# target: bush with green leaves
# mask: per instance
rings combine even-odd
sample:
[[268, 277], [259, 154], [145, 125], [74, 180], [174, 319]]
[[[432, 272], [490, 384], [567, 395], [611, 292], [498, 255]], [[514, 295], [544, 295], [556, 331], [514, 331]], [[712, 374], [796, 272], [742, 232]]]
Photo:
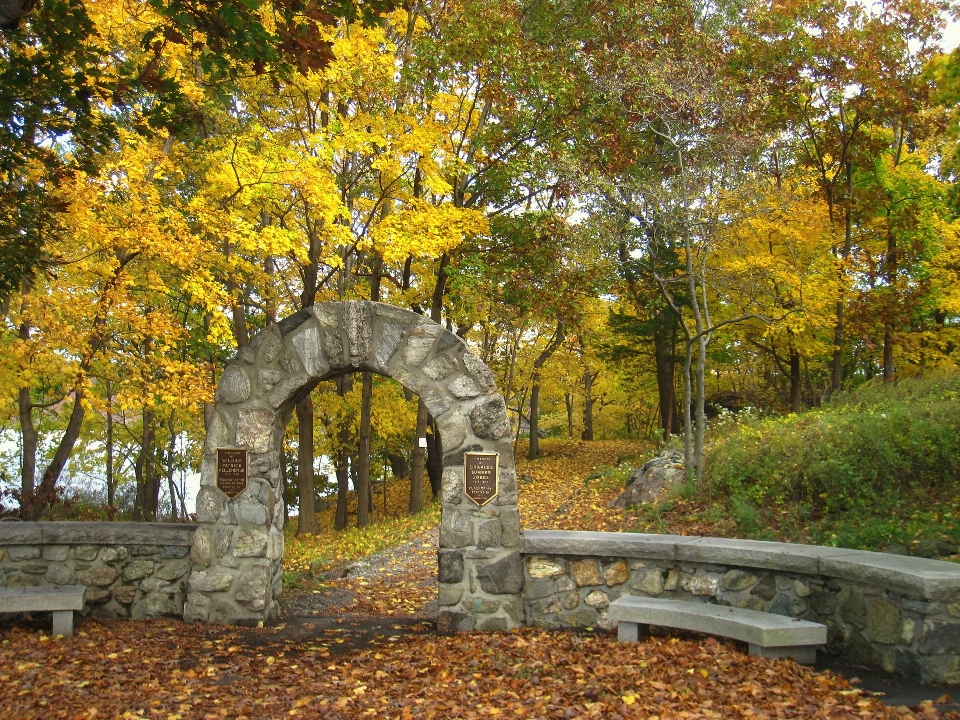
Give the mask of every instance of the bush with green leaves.
[[960, 376], [938, 374], [891, 383], [873, 381], [839, 396], [822, 409], [776, 418], [751, 418], [737, 424], [714, 443], [707, 460], [707, 486], [711, 496], [725, 499], [742, 531], [749, 534], [758, 534], [761, 514], [786, 513], [802, 524], [813, 522], [835, 530], [824, 539], [852, 546], [879, 546], [898, 538], [909, 523], [904, 509], [958, 497], [960, 487]]

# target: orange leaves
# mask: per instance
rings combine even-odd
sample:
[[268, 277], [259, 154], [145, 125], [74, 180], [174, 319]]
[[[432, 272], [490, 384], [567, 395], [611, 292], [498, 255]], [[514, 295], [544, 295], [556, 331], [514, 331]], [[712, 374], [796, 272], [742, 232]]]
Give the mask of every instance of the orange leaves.
[[786, 661], [772, 661], [747, 656], [735, 644], [708, 637], [669, 641], [654, 635], [637, 644], [619, 644], [610, 636], [524, 629], [518, 632], [437, 637], [423, 630], [363, 641], [352, 627], [248, 629], [199, 626], [166, 620], [135, 623], [86, 621], [77, 637], [37, 644], [35, 631], [6, 628], [0, 648], [0, 699], [9, 717], [105, 717], [140, 716], [198, 718], [208, 717], [471, 718], [671, 718], [939, 718], [931, 703], [910, 710], [890, 708], [837, 677]]

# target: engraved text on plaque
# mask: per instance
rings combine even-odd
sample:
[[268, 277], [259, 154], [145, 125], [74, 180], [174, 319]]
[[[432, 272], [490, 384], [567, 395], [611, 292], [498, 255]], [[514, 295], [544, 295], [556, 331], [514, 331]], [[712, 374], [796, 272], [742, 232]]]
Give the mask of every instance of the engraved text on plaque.
[[464, 456], [464, 493], [479, 506], [485, 505], [497, 495], [498, 489], [498, 467], [499, 453], [467, 452]]
[[248, 465], [247, 450], [242, 448], [217, 448], [217, 456], [216, 473], [217, 487], [232, 500], [245, 491], [247, 487]]

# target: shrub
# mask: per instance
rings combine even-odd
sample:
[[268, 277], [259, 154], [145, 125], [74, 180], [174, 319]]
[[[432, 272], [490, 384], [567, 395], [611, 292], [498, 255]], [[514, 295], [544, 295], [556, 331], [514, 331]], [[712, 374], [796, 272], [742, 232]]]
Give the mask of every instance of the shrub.
[[[787, 510], [800, 521], [836, 518], [848, 515], [889, 515], [894, 518], [902, 503], [917, 503], [926, 498], [954, 497], [960, 489], [960, 375], [935, 375], [885, 384], [875, 380], [841, 396], [822, 409], [785, 417], [746, 420], [717, 440], [707, 456], [706, 474], [710, 495], [725, 498], [738, 525], [747, 533], [756, 532], [757, 514], [750, 509]], [[843, 542], [876, 545], [893, 532], [897, 523], [885, 519], [856, 525], [859, 529]]]

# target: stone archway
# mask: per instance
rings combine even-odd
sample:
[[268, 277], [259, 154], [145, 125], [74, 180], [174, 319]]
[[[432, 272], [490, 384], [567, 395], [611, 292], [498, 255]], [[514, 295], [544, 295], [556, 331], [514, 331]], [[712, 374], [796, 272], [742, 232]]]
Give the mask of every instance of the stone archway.
[[[297, 401], [321, 382], [348, 373], [369, 371], [390, 377], [421, 397], [436, 420], [443, 443], [442, 516], [440, 532], [438, 629], [442, 632], [507, 629], [524, 624], [522, 544], [510, 423], [490, 369], [454, 334], [414, 312], [378, 302], [350, 301], [319, 304], [300, 311], [258, 334], [225, 369], [217, 388], [215, 410], [208, 422], [197, 508], [198, 525], [191, 550], [192, 566], [183, 618], [224, 624], [249, 623], [277, 617], [282, 586], [283, 518], [279, 465], [282, 434]], [[464, 494], [464, 454], [468, 452], [499, 452], [499, 492], [481, 507]], [[217, 448], [246, 448], [247, 489], [232, 500], [217, 487]]]

